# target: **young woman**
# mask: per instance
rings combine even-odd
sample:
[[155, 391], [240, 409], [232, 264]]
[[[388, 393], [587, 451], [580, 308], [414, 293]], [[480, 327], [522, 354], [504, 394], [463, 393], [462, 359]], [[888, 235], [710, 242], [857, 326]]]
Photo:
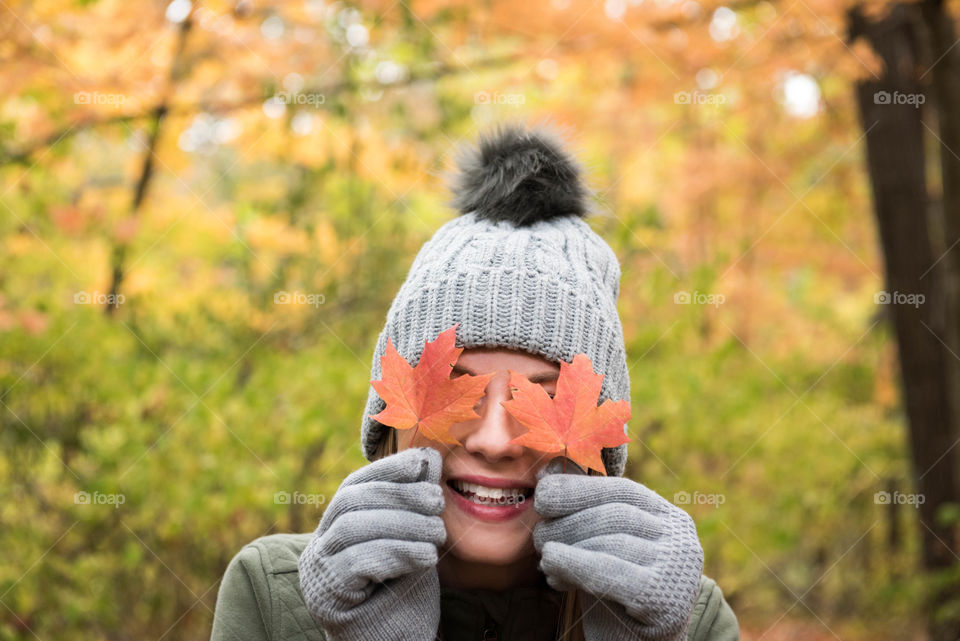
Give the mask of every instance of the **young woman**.
[[453, 187], [460, 215], [442, 227], [420, 250], [389, 311], [374, 354], [371, 378], [378, 381], [388, 337], [405, 360], [414, 365], [427, 343], [454, 324], [461, 353], [450, 376], [492, 375], [475, 410], [479, 417], [452, 425], [453, 445], [428, 440], [420, 431], [391, 429], [371, 418], [387, 406], [371, 386], [361, 429], [363, 451], [370, 463], [350, 474], [336, 490], [314, 534], [264, 536], [243, 548], [228, 567], [218, 593], [212, 640], [309, 639], [338, 641], [443, 640], [731, 641], [739, 639], [737, 621], [714, 581], [702, 575], [703, 554], [692, 518], [642, 484], [623, 477], [627, 445], [601, 450], [606, 476], [510, 441], [527, 431], [501, 404], [511, 398], [509, 379], [511, 370], [555, 395], [560, 364], [585, 353], [603, 378], [600, 399], [629, 399], [629, 381], [621, 326], [616, 307], [621, 270], [613, 251], [586, 223], [588, 193], [580, 180], [580, 168], [553, 133], [510, 126], [497, 130], [461, 155]]

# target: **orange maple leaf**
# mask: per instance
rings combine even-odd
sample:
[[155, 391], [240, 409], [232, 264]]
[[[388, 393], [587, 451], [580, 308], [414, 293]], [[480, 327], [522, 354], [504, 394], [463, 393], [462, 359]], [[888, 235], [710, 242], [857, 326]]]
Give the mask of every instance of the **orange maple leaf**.
[[582, 353], [574, 356], [571, 364], [561, 362], [556, 394], [552, 399], [541, 385], [532, 383], [522, 374], [510, 371], [510, 386], [514, 389], [511, 400], [501, 402], [505, 409], [531, 431], [514, 438], [511, 442], [549, 453], [559, 452], [585, 468], [592, 468], [606, 475], [601, 453], [602, 448], [618, 446], [631, 440], [624, 433], [623, 427], [632, 414], [628, 400], [612, 401], [608, 399], [598, 406], [597, 402], [600, 394], [603, 375], [594, 373], [589, 357]]
[[429, 439], [449, 444], [459, 444], [458, 440], [451, 436], [449, 429], [454, 423], [480, 418], [473, 408], [484, 395], [486, 386], [494, 374], [478, 375], [464, 375], [450, 379], [451, 369], [464, 349], [455, 347], [456, 329], [455, 325], [440, 333], [434, 341], [426, 343], [417, 366], [413, 367], [399, 354], [389, 338], [384, 354], [381, 358], [382, 379], [370, 382], [386, 404], [386, 409], [370, 417], [383, 424], [399, 429], [419, 429]]

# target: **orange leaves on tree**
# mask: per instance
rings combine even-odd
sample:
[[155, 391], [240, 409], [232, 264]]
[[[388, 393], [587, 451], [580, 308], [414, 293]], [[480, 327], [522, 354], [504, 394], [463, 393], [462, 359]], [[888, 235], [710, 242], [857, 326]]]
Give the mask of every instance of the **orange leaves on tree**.
[[561, 453], [585, 469], [592, 468], [606, 475], [601, 453], [602, 448], [618, 446], [631, 440], [624, 433], [623, 427], [631, 415], [629, 402], [625, 400], [613, 401], [608, 399], [598, 406], [603, 375], [594, 373], [589, 357], [582, 353], [575, 355], [571, 364], [561, 362], [555, 397], [551, 398], [541, 385], [532, 383], [523, 375], [510, 371], [510, 385], [513, 390], [511, 400], [502, 402], [503, 407], [530, 431], [515, 438], [511, 442], [549, 453]]
[[478, 375], [464, 375], [450, 379], [451, 369], [464, 349], [455, 347], [457, 323], [439, 334], [433, 342], [426, 342], [417, 366], [413, 367], [399, 354], [389, 338], [384, 354], [381, 358], [382, 380], [370, 382], [387, 406], [383, 411], [371, 417], [383, 424], [399, 429], [418, 429], [431, 440], [449, 444], [459, 444], [458, 440], [451, 436], [449, 428], [455, 423], [480, 417], [473, 408], [484, 395], [486, 386], [494, 374]]

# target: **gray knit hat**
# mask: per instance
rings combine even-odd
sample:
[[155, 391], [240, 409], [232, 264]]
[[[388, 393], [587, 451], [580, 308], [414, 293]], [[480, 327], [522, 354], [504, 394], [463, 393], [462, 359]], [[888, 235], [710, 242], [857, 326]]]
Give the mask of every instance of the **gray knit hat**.
[[[566, 152], [558, 135], [540, 126], [529, 130], [517, 125], [508, 125], [481, 136], [478, 146], [460, 149], [457, 173], [452, 180], [453, 204], [461, 214], [438, 229], [419, 251], [388, 312], [374, 352], [370, 379], [381, 380], [381, 361], [388, 339], [412, 366], [418, 362], [426, 341], [433, 341], [439, 333], [458, 322], [456, 347], [496, 346], [522, 350], [553, 362], [571, 362], [575, 353], [585, 353], [603, 378], [600, 399], [629, 400], [629, 380], [622, 329], [616, 306], [621, 271], [615, 253], [587, 224], [589, 192], [581, 181], [579, 164]], [[371, 385], [360, 431], [365, 458], [372, 461], [379, 443], [389, 428], [370, 418], [386, 406]], [[602, 458], [608, 475], [623, 475], [628, 445], [602, 449]]]

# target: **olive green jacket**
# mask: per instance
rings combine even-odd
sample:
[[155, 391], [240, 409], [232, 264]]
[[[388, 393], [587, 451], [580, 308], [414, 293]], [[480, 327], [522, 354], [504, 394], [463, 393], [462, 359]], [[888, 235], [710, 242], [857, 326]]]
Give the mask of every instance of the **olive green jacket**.
[[[220, 586], [214, 616], [211, 641], [325, 641], [324, 633], [307, 609], [300, 588], [297, 560], [313, 534], [278, 534], [259, 538], [243, 547], [228, 565]], [[441, 636], [447, 641], [479, 641], [485, 634], [502, 641], [534, 641], [554, 639], [559, 621], [561, 593], [546, 586], [516, 588], [504, 591], [441, 589]], [[687, 639], [691, 641], [739, 641], [739, 631], [737, 619], [714, 581], [703, 575], [699, 595], [692, 613]]]

